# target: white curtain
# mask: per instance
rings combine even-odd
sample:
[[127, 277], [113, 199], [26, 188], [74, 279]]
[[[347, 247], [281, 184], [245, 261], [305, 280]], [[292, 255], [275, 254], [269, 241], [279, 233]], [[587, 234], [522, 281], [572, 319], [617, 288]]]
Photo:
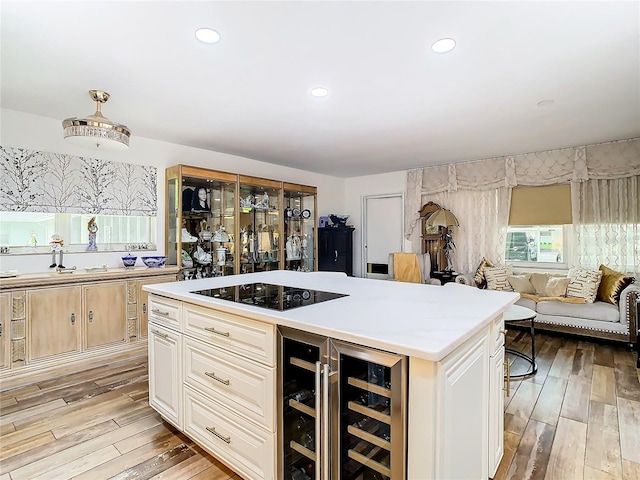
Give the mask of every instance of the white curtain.
[[588, 268], [598, 269], [599, 265], [603, 264], [615, 270], [640, 278], [640, 176], [636, 175], [625, 178], [609, 179], [594, 179], [581, 182], [572, 182], [572, 208], [575, 245], [575, 261], [577, 265]]
[[495, 264], [504, 264], [504, 256], [506, 232], [507, 228], [511, 195], [511, 188], [502, 187], [488, 190], [458, 190], [454, 192], [443, 192], [423, 198], [424, 203], [430, 200], [452, 211], [459, 221], [460, 227], [453, 227], [453, 239], [456, 246], [453, 257], [453, 262], [455, 270], [463, 273], [474, 272], [483, 256]]

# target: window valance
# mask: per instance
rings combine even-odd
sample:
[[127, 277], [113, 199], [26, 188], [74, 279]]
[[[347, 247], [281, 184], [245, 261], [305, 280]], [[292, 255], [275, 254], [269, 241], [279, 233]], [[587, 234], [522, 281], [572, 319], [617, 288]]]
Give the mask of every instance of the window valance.
[[618, 179], [640, 174], [640, 138], [605, 143], [485, 159], [471, 162], [430, 167], [409, 171], [407, 179], [408, 188], [417, 189], [424, 195], [461, 190], [483, 190], [503, 187], [546, 185], [592, 179]]
[[136, 165], [48, 152], [44, 152], [10, 147], [0, 147], [0, 179], [0, 211], [12, 211], [122, 215], [157, 216], [157, 169], [153, 167]]

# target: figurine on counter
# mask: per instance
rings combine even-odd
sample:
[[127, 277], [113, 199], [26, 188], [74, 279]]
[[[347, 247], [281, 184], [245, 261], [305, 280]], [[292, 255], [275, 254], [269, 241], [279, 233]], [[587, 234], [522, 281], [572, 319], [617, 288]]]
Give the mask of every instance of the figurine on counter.
[[95, 220], [95, 217], [92, 217], [88, 224], [87, 228], [89, 233], [89, 243], [86, 249], [88, 251], [98, 251], [96, 240], [98, 230], [98, 226]]
[[[56, 267], [61, 268], [65, 268], [63, 264], [63, 251], [62, 246], [63, 248], [64, 242], [62, 238], [61, 238], [59, 234], [52, 234], [52, 239], [50, 243], [52, 250], [51, 249], [52, 255], [52, 262], [49, 268], [54, 268]], [[59, 260], [56, 264], [56, 254], [60, 255], [59, 256]]]

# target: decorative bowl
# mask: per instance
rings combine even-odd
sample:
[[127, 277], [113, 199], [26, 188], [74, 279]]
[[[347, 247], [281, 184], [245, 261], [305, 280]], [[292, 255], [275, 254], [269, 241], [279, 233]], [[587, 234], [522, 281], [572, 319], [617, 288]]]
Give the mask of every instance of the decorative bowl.
[[157, 268], [164, 267], [168, 257], [164, 256], [144, 256], [140, 258], [147, 267], [152, 268]]
[[123, 256], [122, 259], [123, 264], [125, 268], [133, 268], [135, 265], [137, 258], [137, 256]]
[[330, 214], [329, 217], [331, 221], [335, 226], [342, 227], [346, 226], [346, 223], [349, 217], [349, 215], [344, 215]]

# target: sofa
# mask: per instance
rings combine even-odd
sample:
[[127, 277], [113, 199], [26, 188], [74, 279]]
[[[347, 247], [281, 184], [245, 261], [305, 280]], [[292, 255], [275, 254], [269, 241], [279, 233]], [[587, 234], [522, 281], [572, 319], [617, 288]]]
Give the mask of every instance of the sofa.
[[[502, 288], [511, 291], [518, 291], [522, 296], [515, 304], [532, 309], [537, 313], [534, 321], [536, 330], [577, 335], [584, 337], [609, 340], [628, 344], [632, 349], [640, 352], [639, 333], [640, 285], [633, 283], [625, 285], [614, 298], [604, 302], [598, 294], [591, 302], [587, 301], [579, 303], [580, 298], [563, 295], [544, 295], [545, 292], [525, 293], [523, 288]], [[476, 287], [485, 287], [478, 280], [479, 276], [477, 271], [476, 274], [464, 274], [457, 277], [455, 282]], [[544, 273], [551, 281], [569, 283], [565, 274]], [[506, 275], [506, 284], [520, 286], [514, 280], [514, 276]], [[636, 367], [640, 368], [640, 353], [639, 353]]]

